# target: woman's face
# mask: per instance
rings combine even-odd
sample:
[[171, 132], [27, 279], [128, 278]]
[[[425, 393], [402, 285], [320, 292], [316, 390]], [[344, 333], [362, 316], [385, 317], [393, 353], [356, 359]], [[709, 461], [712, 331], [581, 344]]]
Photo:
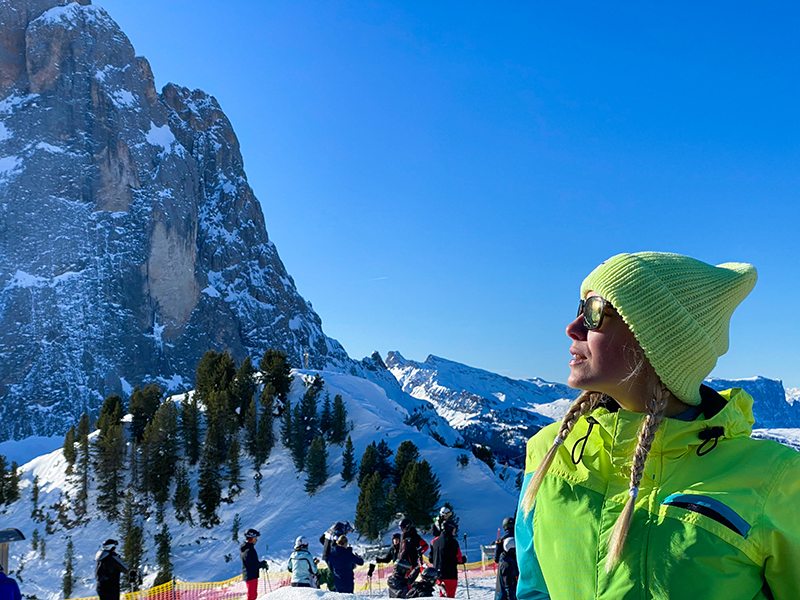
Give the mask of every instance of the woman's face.
[[[572, 355], [568, 385], [573, 388], [605, 393], [613, 398], [625, 409], [635, 412], [646, 412], [645, 399], [650, 397], [658, 379], [634, 336], [619, 314], [608, 304], [600, 328], [595, 330], [587, 330], [581, 314], [567, 326], [566, 333], [572, 341], [569, 351]], [[601, 296], [590, 290], [585, 297]]]

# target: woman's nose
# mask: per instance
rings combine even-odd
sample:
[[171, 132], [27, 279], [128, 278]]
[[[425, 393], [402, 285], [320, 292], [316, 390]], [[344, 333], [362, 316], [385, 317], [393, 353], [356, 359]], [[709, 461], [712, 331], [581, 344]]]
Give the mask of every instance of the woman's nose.
[[580, 340], [585, 339], [587, 330], [586, 329], [583, 322], [583, 315], [578, 315], [566, 328], [566, 335], [570, 338], [574, 340]]

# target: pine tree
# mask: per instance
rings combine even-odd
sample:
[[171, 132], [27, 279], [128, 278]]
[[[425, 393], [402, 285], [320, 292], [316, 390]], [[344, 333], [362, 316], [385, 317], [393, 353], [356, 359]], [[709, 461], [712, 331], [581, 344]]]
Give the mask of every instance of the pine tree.
[[257, 453], [258, 435], [258, 413], [256, 400], [254, 396], [250, 401], [245, 414], [244, 422], [245, 438], [245, 449], [247, 453], [255, 459]]
[[319, 418], [319, 429], [321, 434], [327, 439], [329, 439], [329, 435], [333, 420], [331, 400], [330, 397], [330, 393], [326, 391], [324, 397], [323, 408]]
[[75, 582], [74, 571], [74, 545], [72, 539], [68, 538], [63, 563], [65, 570], [62, 580], [62, 598], [71, 598]]
[[253, 478], [254, 480], [254, 490], [258, 498], [261, 494], [261, 483], [263, 479], [263, 476], [260, 470], [256, 470]]
[[173, 503], [176, 519], [181, 523], [188, 522], [193, 526], [193, 520], [191, 512], [192, 503], [191, 490], [187, 473], [185, 468], [180, 464], [176, 470], [176, 487], [173, 499]]
[[393, 453], [385, 440], [382, 440], [376, 447], [377, 458], [375, 467], [380, 474], [383, 481], [388, 482], [392, 482], [394, 477], [394, 472], [391, 461]]
[[231, 533], [231, 538], [233, 542], [239, 542], [239, 532], [241, 525], [241, 519], [239, 513], [236, 513], [232, 524]]
[[165, 522], [160, 532], [155, 535], [155, 540], [157, 548], [156, 555], [157, 564], [159, 569], [158, 573], [153, 584], [155, 586], [159, 586], [172, 580], [173, 576], [173, 566], [171, 560], [171, 542], [172, 538]]
[[341, 445], [345, 440], [348, 432], [347, 413], [342, 397], [337, 394], [334, 398], [332, 421], [330, 431], [330, 440], [332, 444]]
[[342, 456], [342, 478], [345, 486], [353, 480], [356, 472], [356, 467], [354, 453], [354, 449], [351, 438], [349, 435], [345, 445], [345, 449]]
[[39, 496], [40, 494], [39, 479], [38, 475], [35, 475], [32, 481], [31, 490], [31, 498], [33, 506], [31, 514], [31, 519], [41, 523], [43, 515], [39, 505]]
[[119, 515], [121, 495], [124, 488], [124, 472], [126, 459], [125, 444], [122, 424], [118, 422], [114, 423], [109, 416], [95, 442], [95, 471], [98, 481], [96, 503], [99, 510], [103, 512], [110, 521], [114, 521]]
[[394, 476], [394, 484], [399, 485], [405, 470], [408, 464], [415, 462], [419, 459], [420, 455], [419, 450], [415, 444], [408, 440], [404, 440], [399, 446], [395, 455]]
[[228, 493], [228, 497], [232, 499], [242, 492], [242, 486], [243, 480], [241, 475], [240, 456], [240, 444], [238, 440], [238, 435], [234, 435], [229, 448], [226, 463], [227, 469]]
[[397, 498], [398, 506], [418, 527], [425, 529], [431, 525], [440, 500], [440, 484], [438, 478], [433, 472], [429, 463], [424, 460], [412, 463], [407, 466], [400, 485], [397, 490]]
[[200, 474], [198, 482], [198, 498], [197, 505], [200, 523], [202, 526], [210, 529], [221, 521], [216, 512], [221, 503], [221, 490], [219, 474], [219, 461], [216, 448], [211, 444], [206, 439], [200, 463]]
[[200, 436], [200, 415], [199, 402], [196, 396], [187, 392], [184, 397], [181, 403], [180, 434], [183, 442], [184, 454], [190, 465], [196, 465], [199, 459], [201, 447]]
[[272, 388], [269, 384], [264, 389], [259, 400], [261, 407], [257, 429], [256, 452], [254, 455], [254, 460], [257, 470], [267, 460], [271, 452], [275, 442], [274, 437], [273, 425], [274, 419], [274, 399], [272, 393]]
[[31, 537], [31, 547], [34, 552], [38, 550], [38, 545], [40, 538], [39, 532], [38, 529], [34, 529], [34, 530]]
[[141, 485], [139, 473], [138, 445], [135, 440], [131, 440], [129, 446], [128, 461], [127, 466], [129, 474], [129, 487], [132, 489], [139, 489]]
[[6, 482], [8, 477], [7, 464], [7, 460], [4, 455], [0, 455], [0, 505], [7, 504], [6, 487]]
[[494, 455], [490, 447], [486, 446], [487, 445], [474, 444], [472, 449], [474, 456], [485, 463], [493, 472], [495, 469], [496, 463]]
[[296, 435], [302, 432], [302, 449], [304, 454], [307, 453], [313, 440], [319, 436], [319, 428], [317, 412], [317, 400], [323, 388], [324, 383], [320, 376], [317, 374], [305, 392], [299, 404], [301, 420], [295, 423], [295, 431]]
[[90, 461], [89, 440], [88, 436], [90, 431], [88, 413], [83, 413], [78, 426], [76, 433], [78, 448], [76, 460], [76, 474], [78, 482], [78, 488], [75, 500], [74, 509], [76, 516], [81, 517], [85, 515], [87, 510], [89, 479], [89, 467]]
[[137, 442], [141, 441], [148, 423], [152, 421], [161, 403], [163, 393], [160, 387], [155, 382], [147, 385], [142, 389], [135, 387], [131, 396], [129, 409], [132, 416], [131, 423], [131, 434]]
[[104, 434], [109, 426], [118, 424], [124, 414], [123, 402], [121, 397], [116, 394], [110, 394], [104, 401], [96, 423], [96, 427], [100, 432], [101, 437]]
[[377, 451], [376, 446], [373, 442], [366, 447], [360, 462], [358, 474], [358, 483], [359, 487], [362, 487], [364, 481], [374, 472], [376, 472], [377, 460]]
[[154, 501], [161, 506], [169, 499], [169, 489], [173, 478], [178, 456], [179, 441], [177, 429], [178, 417], [178, 407], [172, 402], [164, 402], [158, 408], [150, 423], [146, 425], [141, 445], [143, 458], [142, 470], [146, 471], [147, 493], [152, 493]]
[[69, 475], [72, 473], [76, 458], [75, 441], [75, 434], [76, 434], [74, 425], [69, 428], [66, 434], [62, 451], [67, 463], [66, 474]]
[[5, 484], [5, 495], [7, 504], [11, 504], [20, 498], [19, 483], [19, 469], [18, 464], [14, 461], [12, 461], [7, 476]]
[[246, 413], [249, 406], [254, 397], [256, 386], [255, 377], [256, 371], [251, 362], [250, 358], [246, 357], [241, 364], [234, 377], [231, 388], [231, 410], [237, 414], [239, 427], [243, 425]]
[[365, 538], [369, 541], [377, 541], [388, 527], [390, 520], [394, 513], [390, 513], [388, 509], [387, 494], [384, 483], [377, 472], [373, 472], [365, 481], [360, 491], [356, 508], [355, 527], [361, 537]]
[[137, 520], [135, 503], [132, 492], [129, 491], [126, 495], [122, 517], [120, 521], [120, 536], [123, 540], [122, 553], [122, 559], [127, 564], [130, 569], [141, 570], [142, 563], [142, 559], [144, 555], [144, 540], [143, 531]]
[[307, 477], [305, 487], [306, 492], [310, 495], [314, 495], [318, 489], [326, 482], [328, 477], [327, 452], [324, 438], [319, 435], [311, 444], [308, 454], [306, 463]]
[[304, 471], [306, 448], [305, 432], [303, 429], [303, 418], [301, 404], [297, 403], [292, 411], [292, 424], [293, 438], [291, 442], [290, 451], [297, 471]]
[[287, 354], [282, 351], [274, 349], [267, 349], [259, 363], [259, 369], [262, 374], [262, 381], [266, 384], [271, 383], [273, 387], [273, 396], [285, 406], [292, 385], [291, 367], [289, 363]]

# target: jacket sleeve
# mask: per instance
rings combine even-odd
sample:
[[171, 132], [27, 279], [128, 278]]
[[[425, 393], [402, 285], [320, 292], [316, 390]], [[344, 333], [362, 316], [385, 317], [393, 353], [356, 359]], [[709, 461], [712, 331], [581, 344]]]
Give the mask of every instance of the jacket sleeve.
[[515, 527], [515, 535], [517, 558], [519, 570], [519, 578], [516, 591], [517, 600], [551, 600], [534, 547], [533, 534], [533, 524], [535, 508], [526, 515], [522, 507], [521, 502], [528, 484], [533, 474], [532, 470], [531, 472], [526, 473], [520, 495], [520, 504], [517, 511], [518, 516]]
[[363, 565], [364, 563], [364, 559], [354, 553], [353, 554], [353, 559], [356, 565]]
[[766, 582], [775, 600], [792, 600], [800, 598], [800, 530], [800, 520], [797, 515], [797, 507], [800, 500], [800, 455], [792, 455], [787, 458], [786, 463], [778, 477], [776, 483], [765, 504], [765, 515], [771, 525], [771, 533], [769, 537], [769, 554], [765, 562], [765, 576]]
[[420, 537], [419, 547], [420, 555], [424, 554], [428, 549], [429, 547], [428, 543], [422, 538]]

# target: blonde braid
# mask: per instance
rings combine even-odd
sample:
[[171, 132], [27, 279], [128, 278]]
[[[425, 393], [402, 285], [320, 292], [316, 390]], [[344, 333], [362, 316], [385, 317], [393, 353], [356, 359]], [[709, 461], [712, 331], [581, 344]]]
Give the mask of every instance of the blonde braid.
[[634, 458], [630, 476], [629, 497], [622, 512], [619, 516], [609, 539], [609, 546], [606, 564], [606, 571], [610, 572], [619, 561], [630, 527], [635, 503], [639, 490], [639, 485], [643, 476], [645, 464], [656, 433], [664, 417], [670, 392], [661, 383], [656, 389], [653, 397], [647, 405], [647, 415], [641, 427], [638, 438], [638, 442], [634, 452]]
[[563, 419], [557, 435], [552, 444], [535, 471], [526, 489], [522, 502], [523, 511], [525, 515], [529, 514], [533, 507], [536, 496], [545, 476], [551, 465], [558, 447], [562, 445], [580, 417], [584, 416], [593, 410], [602, 399], [602, 394], [596, 392], [584, 391], [572, 404]]

